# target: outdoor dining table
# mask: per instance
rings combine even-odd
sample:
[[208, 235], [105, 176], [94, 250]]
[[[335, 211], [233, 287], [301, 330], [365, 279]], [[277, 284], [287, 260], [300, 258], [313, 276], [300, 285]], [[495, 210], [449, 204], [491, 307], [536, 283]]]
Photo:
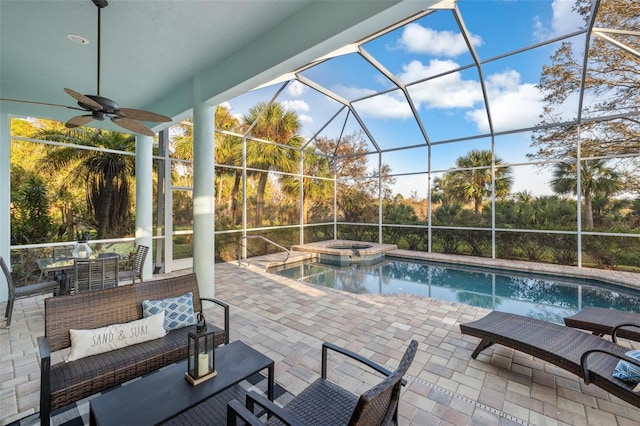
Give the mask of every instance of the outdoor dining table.
[[59, 258], [55, 259], [51, 258], [43, 258], [36, 261], [43, 275], [52, 275], [56, 280], [60, 282], [60, 294], [62, 295], [69, 294], [71, 288], [70, 283], [70, 279], [74, 266], [74, 258]]
[[[53, 275], [56, 280], [60, 282], [60, 295], [70, 294], [72, 288], [71, 281], [74, 269], [75, 258], [72, 257], [68, 258], [46, 258], [38, 259], [37, 263], [43, 275]], [[119, 258], [120, 262], [129, 260], [117, 254], [113, 254]], [[91, 256], [91, 258], [97, 258], [100, 256]]]

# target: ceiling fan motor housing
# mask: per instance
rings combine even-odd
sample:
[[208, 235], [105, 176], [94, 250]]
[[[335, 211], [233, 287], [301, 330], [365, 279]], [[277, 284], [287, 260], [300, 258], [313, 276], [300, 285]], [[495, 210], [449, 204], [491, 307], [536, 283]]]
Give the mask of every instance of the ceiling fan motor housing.
[[98, 110], [93, 106], [84, 104], [84, 103], [78, 100], [78, 105], [88, 110], [96, 112], [100, 112], [106, 114], [116, 114], [119, 108], [118, 104], [110, 99], [101, 96], [95, 95], [84, 95], [100, 104], [102, 108]]

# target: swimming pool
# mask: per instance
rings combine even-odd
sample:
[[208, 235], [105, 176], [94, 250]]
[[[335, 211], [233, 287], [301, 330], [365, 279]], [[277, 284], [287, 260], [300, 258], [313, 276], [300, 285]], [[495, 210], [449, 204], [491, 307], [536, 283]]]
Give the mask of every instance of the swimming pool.
[[370, 265], [356, 263], [346, 266], [325, 264], [314, 261], [274, 268], [268, 272], [305, 282], [359, 294], [375, 294], [408, 293], [500, 311], [514, 313], [557, 323], [563, 323], [563, 318], [574, 314], [585, 306], [595, 306], [640, 312], [640, 291], [591, 280], [563, 279], [546, 275], [522, 274], [515, 272], [486, 268], [470, 267], [432, 262], [407, 260], [387, 257], [381, 263]]

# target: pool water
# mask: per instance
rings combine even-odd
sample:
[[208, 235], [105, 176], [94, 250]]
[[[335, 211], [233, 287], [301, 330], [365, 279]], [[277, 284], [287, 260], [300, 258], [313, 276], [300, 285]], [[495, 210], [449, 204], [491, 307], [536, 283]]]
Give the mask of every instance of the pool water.
[[495, 269], [470, 267], [431, 262], [410, 261], [388, 258], [375, 265], [354, 264], [343, 266], [324, 264], [314, 261], [270, 269], [270, 272], [304, 282], [359, 294], [378, 294], [407, 293], [522, 315], [562, 324], [563, 318], [574, 314], [585, 306], [593, 306], [640, 312], [640, 291], [590, 280], [560, 279], [546, 275], [525, 274]]

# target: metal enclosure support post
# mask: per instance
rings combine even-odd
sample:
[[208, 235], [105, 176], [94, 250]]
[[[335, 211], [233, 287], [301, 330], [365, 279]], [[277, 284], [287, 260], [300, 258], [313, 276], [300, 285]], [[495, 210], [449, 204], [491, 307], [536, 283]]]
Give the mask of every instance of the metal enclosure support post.
[[492, 210], [491, 221], [492, 222], [491, 229], [492, 242], [491, 246], [492, 250], [492, 254], [491, 258], [494, 259], [496, 258], [496, 220], [495, 222], [496, 214], [496, 207], [495, 203], [496, 197], [496, 178], [495, 155], [495, 137], [492, 136], [491, 141], [491, 177], [492, 181], [491, 183], [492, 187], [491, 194], [491, 212]]
[[[155, 236], [159, 237], [162, 236], [164, 215], [164, 200], [166, 188], [165, 169], [165, 164], [167, 160], [165, 157], [166, 148], [168, 145], [168, 130], [166, 129], [159, 132], [158, 156], [161, 157], [157, 169], [157, 184], [156, 213]], [[156, 241], [155, 256], [153, 257], [155, 262], [154, 267], [154, 273], [160, 272], [162, 265], [164, 243], [163, 239], [159, 238], [154, 241]]]
[[[2, 256], [10, 268], [10, 238], [11, 234], [10, 221], [10, 145], [11, 142], [10, 119], [9, 114], [0, 111], [0, 182], [4, 182], [0, 187], [0, 256]], [[8, 287], [3, 274], [0, 274], [0, 302], [8, 301]]]
[[428, 246], [427, 250], [430, 254], [432, 251], [432, 191], [432, 187], [431, 183], [432, 181], [431, 158], [432, 154], [431, 149], [431, 144], [429, 144], [428, 149], [428, 162], [427, 171], [428, 169], [427, 177], [428, 181], [427, 186], [427, 222], [428, 242]]
[[299, 211], [300, 229], [299, 244], [304, 244], [304, 234], [305, 216], [304, 189], [304, 151], [302, 150], [300, 151], [299, 172], [299, 183], [300, 187], [299, 196], [299, 203], [300, 213]]
[[333, 182], [334, 186], [333, 201], [333, 216], [334, 236], [333, 240], [337, 239], [338, 234], [337, 233], [337, 170], [336, 172], [337, 167], [335, 166], [334, 165]]
[[[242, 142], [242, 209], [242, 237], [247, 237], [246, 229], [247, 231], [247, 198], [246, 194], [247, 188], [247, 141], [246, 137], [243, 137]], [[242, 253], [242, 258], [246, 259], [247, 255], [246, 240], [243, 240]]]
[[378, 200], [379, 204], [378, 209], [378, 228], [379, 234], [378, 243], [382, 245], [383, 239], [383, 229], [382, 225], [383, 221], [383, 190], [382, 167], [382, 153], [379, 152], [378, 155], [379, 159], [378, 160]]
[[165, 248], [164, 255], [164, 273], [168, 273], [173, 271], [173, 189], [171, 175], [172, 165], [168, 150], [165, 150], [164, 155], [164, 174], [165, 178], [164, 209], [164, 244]]
[[577, 134], [576, 166], [577, 184], [576, 192], [577, 198], [577, 266], [582, 268], [582, 185], [581, 172], [582, 168], [581, 149], [581, 127], [579, 123], [576, 130]]

